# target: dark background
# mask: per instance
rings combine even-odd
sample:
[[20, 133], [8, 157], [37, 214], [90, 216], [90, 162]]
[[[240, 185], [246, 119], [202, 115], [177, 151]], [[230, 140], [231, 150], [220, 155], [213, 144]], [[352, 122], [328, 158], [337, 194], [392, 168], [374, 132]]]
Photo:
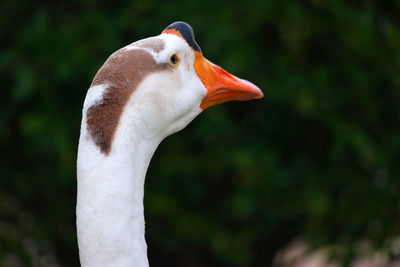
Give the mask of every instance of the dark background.
[[189, 1], [174, 2], [150, 0], [104, 1], [6, 1], [0, 1], [0, 168], [0, 265], [7, 266], [78, 266], [78, 254], [75, 229], [76, 157], [83, 99], [95, 73], [112, 52], [136, 40], [159, 34], [166, 26], [179, 19], [192, 24], [198, 42], [207, 58], [238, 76], [252, 81], [262, 89], [265, 95], [262, 100], [230, 103], [208, 109], [181, 132], [168, 138], [159, 147], [150, 165], [146, 181], [145, 207], [149, 261], [154, 266], [219, 266], [270, 266], [276, 253], [295, 239], [307, 240], [311, 246], [333, 246], [332, 255], [345, 265], [356, 255], [358, 244], [366, 241], [373, 250], [381, 250], [390, 260], [400, 256], [391, 249], [392, 240], [400, 234], [400, 109], [400, 1], [327, 1], [319, 0], [297, 1], [262, 0], [234, 1]]

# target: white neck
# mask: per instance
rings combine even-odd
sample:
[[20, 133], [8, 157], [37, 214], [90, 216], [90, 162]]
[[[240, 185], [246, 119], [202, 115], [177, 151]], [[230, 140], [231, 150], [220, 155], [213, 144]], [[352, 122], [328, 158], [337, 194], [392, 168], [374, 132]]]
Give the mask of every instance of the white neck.
[[[147, 253], [147, 248], [144, 236], [145, 232], [143, 206], [144, 184], [146, 171], [157, 144], [128, 142], [125, 147], [132, 153], [123, 153], [123, 155], [109, 155], [112, 159], [103, 160], [103, 154], [95, 159], [91, 158], [90, 166], [82, 166], [82, 161], [78, 160], [78, 183], [77, 212], [77, 226], [81, 265], [85, 267], [94, 266], [134, 266], [139, 267], [148, 266]], [[80, 150], [87, 145], [81, 143]]]
[[94, 144], [88, 135], [86, 127], [86, 114], [87, 107], [84, 107], [77, 163], [78, 183], [77, 206], [76, 212], [77, 218], [77, 232], [81, 265], [85, 267], [98, 266], [122, 267], [129, 266], [141, 267], [148, 266], [147, 253], [147, 248], [144, 236], [145, 231], [143, 206], [144, 184], [146, 172], [153, 153], [163, 138], [152, 137], [147, 139], [137, 128], [141, 124], [131, 118], [135, 116], [134, 110], [125, 112], [115, 134], [110, 154], [106, 155]]

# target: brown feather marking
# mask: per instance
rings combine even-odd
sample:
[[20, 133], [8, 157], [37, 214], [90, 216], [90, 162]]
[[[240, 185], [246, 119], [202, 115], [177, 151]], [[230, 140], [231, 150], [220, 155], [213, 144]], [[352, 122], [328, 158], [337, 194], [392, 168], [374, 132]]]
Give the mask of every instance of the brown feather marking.
[[168, 63], [157, 64], [149, 52], [141, 49], [125, 50], [121, 49], [110, 56], [97, 73], [93, 81], [91, 86], [109, 83], [110, 85], [103, 94], [102, 99], [91, 106], [87, 111], [86, 115], [87, 129], [94, 143], [107, 155], [110, 153], [114, 135], [120, 120], [123, 110], [131, 95], [135, 90], [140, 82], [148, 75], [155, 72], [167, 69]]
[[139, 41], [133, 44], [136, 46], [142, 48], [147, 48], [152, 50], [156, 53], [158, 53], [164, 49], [165, 45], [165, 41], [159, 38], [153, 38], [155, 37], [151, 38], [150, 38]]

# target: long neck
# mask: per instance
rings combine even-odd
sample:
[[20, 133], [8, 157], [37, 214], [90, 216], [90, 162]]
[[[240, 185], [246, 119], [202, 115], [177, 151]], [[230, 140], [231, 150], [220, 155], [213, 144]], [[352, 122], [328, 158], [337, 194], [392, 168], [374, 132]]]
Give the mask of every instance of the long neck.
[[144, 184], [146, 172], [151, 158], [161, 140], [153, 141], [140, 137], [129, 129], [119, 128], [116, 134], [112, 149], [109, 155], [105, 155], [88, 137], [85, 128], [85, 124], [83, 121], [78, 152], [78, 184], [77, 207], [76, 213], [77, 217], [77, 229], [81, 266], [86, 267], [97, 266], [118, 266], [122, 267], [129, 266], [141, 267], [148, 266], [147, 253], [147, 248], [144, 236], [145, 231], [143, 206]]

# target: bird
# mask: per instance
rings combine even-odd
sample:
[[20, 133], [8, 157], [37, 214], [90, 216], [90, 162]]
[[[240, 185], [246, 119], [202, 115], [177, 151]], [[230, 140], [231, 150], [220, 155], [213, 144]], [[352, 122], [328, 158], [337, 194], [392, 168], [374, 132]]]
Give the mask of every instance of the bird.
[[145, 239], [145, 226], [143, 201], [145, 177], [149, 163], [158, 145], [168, 136], [181, 130], [205, 109], [215, 105], [234, 100], [242, 101], [263, 98], [263, 93], [257, 86], [246, 80], [238, 78], [205, 58], [200, 47], [195, 40], [193, 29], [187, 22], [177, 21], [165, 28], [160, 35], [151, 37], [134, 42], [112, 53], [96, 74], [87, 92], [83, 106], [77, 158], [77, 187], [76, 222], [80, 264], [84, 267], [124, 267], [128, 266], [141, 267], [148, 267], [147, 246]]

